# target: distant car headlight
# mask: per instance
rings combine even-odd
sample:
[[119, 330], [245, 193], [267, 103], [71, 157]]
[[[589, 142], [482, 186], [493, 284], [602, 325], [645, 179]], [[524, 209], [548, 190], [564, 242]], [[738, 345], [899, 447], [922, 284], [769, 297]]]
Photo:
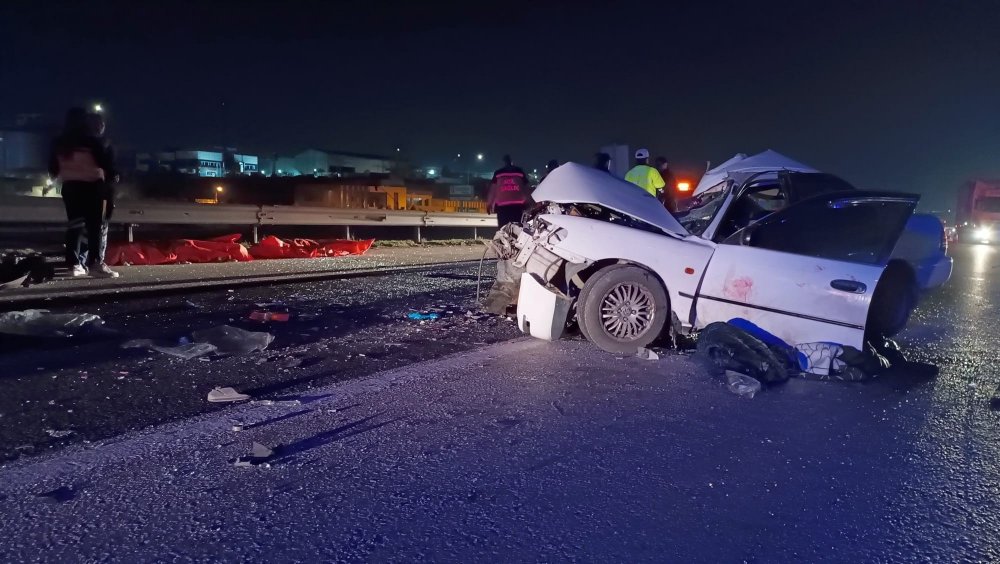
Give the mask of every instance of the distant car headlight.
[[974, 238], [977, 240], [987, 242], [992, 241], [994, 237], [994, 233], [992, 228], [988, 227], [978, 227], [974, 232]]

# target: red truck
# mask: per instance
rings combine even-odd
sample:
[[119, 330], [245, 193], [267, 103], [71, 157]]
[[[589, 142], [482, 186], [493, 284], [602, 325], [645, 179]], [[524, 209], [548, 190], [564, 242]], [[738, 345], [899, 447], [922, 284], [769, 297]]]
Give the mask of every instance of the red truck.
[[997, 241], [1000, 236], [1000, 180], [974, 179], [966, 183], [959, 191], [956, 212], [956, 223], [958, 230], [958, 238], [959, 242], [989, 244]]

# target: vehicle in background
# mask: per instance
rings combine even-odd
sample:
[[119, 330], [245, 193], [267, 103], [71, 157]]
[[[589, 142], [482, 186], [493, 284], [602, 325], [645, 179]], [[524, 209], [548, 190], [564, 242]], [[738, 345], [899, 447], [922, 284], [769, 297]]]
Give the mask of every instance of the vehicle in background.
[[1000, 236], [1000, 180], [974, 179], [968, 182], [959, 189], [956, 216], [957, 240], [964, 243], [991, 244], [997, 241]]

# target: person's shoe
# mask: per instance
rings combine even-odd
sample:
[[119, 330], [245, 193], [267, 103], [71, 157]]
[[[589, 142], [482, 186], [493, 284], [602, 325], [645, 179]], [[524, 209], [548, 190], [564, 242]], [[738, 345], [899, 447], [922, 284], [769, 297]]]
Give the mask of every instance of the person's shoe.
[[80, 265], [75, 265], [70, 268], [70, 276], [75, 278], [87, 276], [88, 272], [84, 266]]
[[92, 266], [90, 270], [90, 276], [97, 278], [116, 278], [120, 276], [120, 274], [110, 268], [104, 263], [101, 263]]

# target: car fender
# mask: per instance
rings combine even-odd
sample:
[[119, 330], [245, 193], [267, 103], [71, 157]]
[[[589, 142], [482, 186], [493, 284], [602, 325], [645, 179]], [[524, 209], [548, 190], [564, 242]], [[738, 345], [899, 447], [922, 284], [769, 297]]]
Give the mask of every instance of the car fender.
[[931, 214], [914, 214], [910, 218], [891, 256], [892, 260], [901, 260], [907, 262], [913, 270], [919, 287], [924, 291], [944, 284], [950, 277], [952, 269], [952, 259], [946, 255], [945, 247], [945, 235], [944, 226], [940, 219]]
[[541, 219], [559, 229], [559, 237], [550, 238], [543, 244], [553, 252], [573, 263], [592, 262], [611, 260], [624, 261], [646, 268], [655, 274], [664, 284], [670, 298], [671, 308], [684, 325], [688, 325], [694, 297], [701, 279], [714, 251], [715, 244], [695, 236], [681, 237], [642, 230], [583, 217], [566, 215], [543, 215]]

